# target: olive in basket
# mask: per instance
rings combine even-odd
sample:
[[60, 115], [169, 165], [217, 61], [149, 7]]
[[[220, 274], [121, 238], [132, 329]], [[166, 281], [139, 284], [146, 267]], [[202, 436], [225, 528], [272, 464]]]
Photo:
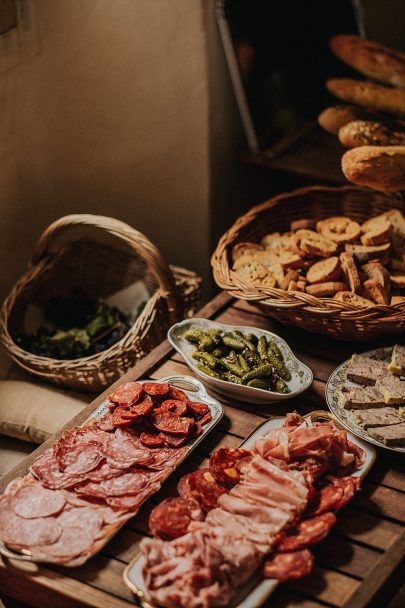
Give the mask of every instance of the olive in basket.
[[23, 349], [36, 355], [58, 359], [75, 359], [92, 355], [107, 349], [123, 337], [129, 329], [131, 324], [127, 316], [117, 308], [110, 306], [102, 300], [89, 298], [76, 294], [65, 297], [55, 297], [49, 300], [44, 307], [43, 314], [46, 326], [42, 326], [34, 333], [20, 334], [16, 339], [16, 343]]

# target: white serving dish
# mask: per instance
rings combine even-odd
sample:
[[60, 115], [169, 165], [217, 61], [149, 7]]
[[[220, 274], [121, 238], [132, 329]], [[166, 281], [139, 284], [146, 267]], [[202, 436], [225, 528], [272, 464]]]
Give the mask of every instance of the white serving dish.
[[[208, 424], [204, 426], [202, 434], [186, 445], [187, 450], [185, 452], [176, 463], [175, 468], [179, 466], [206, 436], [218, 423], [223, 415], [223, 407], [217, 400], [208, 394], [203, 384], [193, 377], [184, 375], [162, 377], [157, 380], [135, 380], [141, 384], [148, 382], [167, 382], [176, 387], [184, 391], [188, 396], [190, 400], [204, 403], [209, 406], [212, 419]], [[21, 553], [10, 549], [0, 540], [0, 555], [17, 560], [37, 562], [42, 560], [33, 560], [29, 551], [24, 549]], [[96, 542], [89, 553], [88, 558], [92, 557], [103, 548], [126, 522], [111, 525], [109, 532], [102, 540]], [[94, 418], [100, 418], [109, 411], [107, 399], [82, 423], [82, 426]], [[173, 469], [169, 468], [166, 475], [161, 484], [172, 474]], [[141, 504], [136, 512], [132, 513], [134, 518], [143, 503], [152, 496], [148, 496]], [[64, 566], [69, 567], [68, 564], [61, 564]]]
[[[372, 437], [360, 426], [353, 421], [349, 416], [350, 410], [345, 410], [339, 406], [339, 394], [340, 390], [343, 386], [352, 387], [357, 387], [361, 386], [347, 379], [347, 369], [352, 359], [348, 359], [335, 369], [329, 378], [326, 387], [326, 399], [329, 409], [344, 427], [365, 441], [369, 442], [379, 447], [396, 452], [405, 453], [405, 447], [388, 446]], [[393, 346], [368, 351], [360, 354], [365, 356], [387, 362], [387, 364], [391, 361], [391, 357]]]
[[[263, 579], [257, 574], [245, 585], [239, 591], [228, 608], [260, 608], [280, 583], [274, 579]], [[143, 555], [139, 551], [126, 568], [123, 574], [124, 582], [136, 596], [138, 605], [144, 608], [158, 608], [149, 598], [145, 589], [142, 573], [144, 561]], [[374, 448], [361, 439], [348, 432], [348, 438], [356, 445], [360, 446], [365, 452], [365, 462], [352, 476], [364, 478], [371, 468], [376, 458], [376, 453]], [[262, 423], [240, 446], [246, 449], [252, 449], [256, 440], [266, 435], [271, 429], [280, 427], [285, 418], [275, 418]], [[306, 416], [307, 424], [311, 425], [312, 419], [317, 420], [324, 418], [333, 418], [328, 412], [316, 411]]]
[[[231, 398], [248, 403], [261, 404], [267, 404], [294, 398], [312, 385], [313, 375], [311, 369], [298, 359], [284, 340], [276, 334], [259, 328], [244, 326], [234, 326], [223, 324], [203, 318], [194, 318], [179, 322], [171, 327], [168, 332], [168, 339], [170, 343], [181, 355], [192, 370], [208, 387], [221, 394]], [[291, 380], [287, 384], [291, 392], [286, 394], [250, 387], [211, 377], [199, 370], [192, 356], [196, 346], [190, 343], [183, 337], [185, 332], [193, 326], [197, 326], [203, 329], [217, 328], [226, 331], [233, 331], [238, 330], [244, 333], [252, 333], [259, 337], [263, 336], [274, 341], [282, 352], [286, 366], [291, 374]]]

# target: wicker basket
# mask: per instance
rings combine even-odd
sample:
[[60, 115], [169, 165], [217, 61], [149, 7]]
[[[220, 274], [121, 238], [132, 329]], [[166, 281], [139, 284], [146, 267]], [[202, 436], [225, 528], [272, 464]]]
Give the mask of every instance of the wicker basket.
[[389, 334], [398, 334], [405, 330], [405, 303], [393, 305], [377, 305], [367, 308], [361, 308], [329, 298], [318, 298], [302, 292], [289, 292], [276, 288], [256, 287], [241, 280], [232, 272], [230, 264], [232, 248], [236, 243], [246, 241], [259, 242], [265, 234], [277, 231], [289, 231], [290, 221], [302, 218], [312, 218], [321, 219], [335, 215], [345, 215], [361, 222], [390, 208], [404, 209], [404, 201], [401, 195], [391, 195], [349, 186], [335, 188], [316, 186], [304, 188], [277, 196], [253, 208], [238, 220], [221, 238], [211, 260], [215, 280], [218, 285], [237, 298], [245, 300], [285, 324], [294, 325], [312, 332], [329, 335], [340, 340], [366, 340]]
[[[70, 215], [61, 218], [49, 226], [39, 239], [29, 268], [19, 280], [3, 303], [0, 320], [0, 340], [11, 358], [26, 371], [47, 381], [66, 387], [83, 391], [99, 391], [114, 381], [165, 338], [168, 327], [186, 316], [193, 315], [199, 301], [201, 279], [193, 272], [174, 266], [169, 267], [155, 246], [141, 233], [124, 223], [108, 217], [89, 215]], [[125, 336], [105, 351], [75, 360], [59, 360], [35, 355], [22, 349], [14, 342], [14, 338], [24, 329], [28, 306], [33, 304], [41, 308], [50, 297], [70, 295], [73, 290], [79, 290], [84, 296], [105, 298], [137, 281], [142, 281], [149, 295], [146, 305]]]

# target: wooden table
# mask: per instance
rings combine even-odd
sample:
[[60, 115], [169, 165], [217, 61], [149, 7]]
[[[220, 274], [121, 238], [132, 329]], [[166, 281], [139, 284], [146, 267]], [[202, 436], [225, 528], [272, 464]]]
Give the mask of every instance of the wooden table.
[[[283, 415], [295, 409], [300, 413], [326, 407], [324, 399], [325, 382], [335, 367], [355, 350], [365, 350], [371, 345], [342, 344], [292, 328], [284, 327], [270, 320], [244, 302], [236, 301], [223, 292], [211, 302], [198, 314], [226, 323], [261, 327], [275, 331], [286, 339], [299, 357], [313, 369], [314, 383], [306, 393], [281, 405], [257, 406], [232, 403], [223, 400], [226, 414], [220, 423], [136, 517], [131, 520], [98, 555], [79, 568], [65, 569], [45, 565], [38, 567], [30, 563], [0, 561], [0, 596], [12, 598], [30, 606], [45, 608], [75, 608], [84, 606], [96, 608], [129, 608], [133, 601], [131, 593], [123, 583], [122, 573], [136, 551], [141, 538], [146, 535], [148, 514], [152, 505], [174, 492], [177, 478], [205, 463], [210, 453], [220, 446], [237, 446], [266, 418]], [[400, 563], [405, 551], [405, 535], [403, 529], [405, 518], [405, 482], [402, 457], [379, 449], [377, 461], [363, 484], [363, 488], [350, 505], [338, 514], [338, 523], [328, 538], [315, 549], [316, 565], [313, 573], [302, 581], [281, 585], [265, 605], [274, 608], [300, 607], [305, 608], [320, 608], [324, 606], [355, 608], [371, 607], [398, 608], [405, 603], [400, 587], [404, 578]], [[117, 383], [144, 377], [157, 378], [175, 373], [191, 374], [190, 370], [165, 341]], [[0, 492], [14, 476], [23, 474], [34, 458], [53, 441], [55, 436], [1, 481]], [[104, 399], [110, 388], [67, 426], [72, 426], [84, 420]], [[392, 343], [392, 338], [378, 343]]]

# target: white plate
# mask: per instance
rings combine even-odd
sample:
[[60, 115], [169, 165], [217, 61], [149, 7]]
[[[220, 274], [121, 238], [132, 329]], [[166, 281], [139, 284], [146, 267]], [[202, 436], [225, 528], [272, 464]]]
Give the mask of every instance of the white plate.
[[[239, 591], [228, 608], [260, 608], [266, 600], [273, 592], [279, 584], [277, 580], [273, 579], [263, 579], [257, 575], [252, 578], [248, 584], [243, 586]], [[144, 558], [139, 552], [124, 570], [123, 576], [125, 584], [130, 588], [137, 598], [138, 604], [143, 608], [157, 608], [148, 597], [146, 592], [142, 575], [142, 569], [144, 562]], [[349, 432], [348, 437], [350, 441], [359, 446], [365, 451], [365, 463], [352, 475], [364, 478], [371, 468], [376, 458], [376, 453], [373, 447], [372, 447], [362, 440], [356, 437]], [[252, 449], [256, 439], [265, 435], [272, 429], [281, 426], [285, 418], [275, 418], [265, 422], [256, 429], [240, 446], [246, 449]], [[309, 425], [311, 425], [311, 416], [331, 416], [326, 412], [312, 412], [310, 415], [305, 417]]]
[[[303, 363], [295, 356], [286, 342], [279, 336], [271, 332], [257, 328], [245, 326], [235, 326], [227, 325], [201, 318], [193, 318], [173, 325], [168, 332], [168, 339], [172, 346], [178, 351], [195, 374], [209, 387], [219, 393], [246, 403], [267, 404], [285, 400], [295, 397], [310, 387], [313, 377], [311, 369]], [[291, 380], [287, 382], [290, 392], [285, 394], [246, 386], [211, 377], [199, 370], [192, 355], [196, 347], [184, 338], [184, 333], [193, 326], [197, 326], [204, 330], [216, 328], [226, 331], [233, 331], [238, 330], [244, 333], [252, 333], [259, 337], [263, 336], [274, 341], [281, 351], [287, 368], [291, 374]]]
[[[335, 369], [329, 378], [326, 387], [326, 400], [330, 410], [345, 428], [364, 440], [385, 449], [401, 453], [405, 453], [405, 447], [400, 447], [388, 446], [372, 437], [360, 426], [350, 419], [348, 415], [351, 411], [343, 409], [339, 405], [339, 394], [340, 390], [343, 386], [352, 387], [359, 387], [359, 385], [347, 379], [347, 369], [352, 359], [348, 359]], [[368, 351], [360, 354], [368, 357], [390, 363], [393, 346]]]
[[[193, 377], [184, 375], [178, 375], [161, 378], [157, 380], [137, 380], [138, 383], [142, 384], [146, 382], [167, 382], [174, 386], [179, 388], [185, 392], [191, 401], [196, 401], [204, 403], [209, 406], [212, 419], [208, 424], [204, 426], [202, 434], [185, 446], [187, 449], [181, 459], [176, 464], [174, 469], [169, 469], [166, 477], [162, 480], [161, 485], [172, 473], [188, 456], [206, 436], [218, 423], [223, 415], [223, 407], [219, 402], [208, 394], [203, 384]], [[0, 540], [0, 554], [8, 558], [26, 561], [43, 561], [32, 559], [28, 550], [19, 553], [7, 548], [7, 546]], [[100, 541], [96, 541], [93, 550], [89, 554], [89, 558], [99, 552], [111, 539], [126, 522], [126, 521], [111, 527], [111, 532]], [[100, 418], [109, 411], [107, 399], [82, 423], [82, 426], [94, 418]], [[142, 504], [152, 496], [147, 496], [133, 515], [135, 517]]]

